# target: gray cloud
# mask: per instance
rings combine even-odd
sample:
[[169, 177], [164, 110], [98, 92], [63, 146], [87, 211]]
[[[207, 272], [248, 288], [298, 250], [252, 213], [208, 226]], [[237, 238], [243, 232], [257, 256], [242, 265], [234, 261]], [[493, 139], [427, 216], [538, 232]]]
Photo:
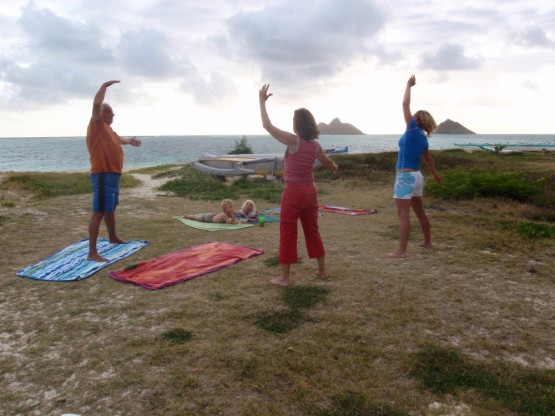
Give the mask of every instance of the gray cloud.
[[22, 14], [18, 21], [29, 40], [28, 46], [38, 56], [49, 56], [55, 59], [69, 59], [76, 61], [112, 63], [113, 59], [112, 52], [100, 42], [101, 34], [97, 26], [70, 20], [56, 15], [49, 9], [38, 9], [32, 2], [22, 9]]
[[[146, 79], [159, 79], [163, 77], [177, 77], [189, 63], [173, 63], [169, 53], [171, 46], [167, 38], [162, 32], [152, 29], [143, 29], [125, 32], [116, 38], [101, 27], [83, 20], [75, 20], [57, 15], [51, 10], [38, 8], [33, 1], [22, 9], [21, 16], [16, 20], [24, 36], [19, 42], [21, 46], [16, 58], [0, 57], [0, 80], [8, 84], [2, 106], [10, 110], [20, 110], [36, 108], [37, 106], [63, 103], [75, 98], [89, 98], [97, 89], [101, 82], [107, 79], [135, 77], [134, 84], [137, 88]], [[102, 42], [103, 38], [110, 39], [111, 43], [106, 47]]]
[[215, 106], [224, 107], [237, 95], [238, 91], [236, 86], [233, 80], [214, 71], [210, 73], [209, 79], [202, 77], [194, 68], [190, 68], [190, 73], [186, 76], [186, 80], [180, 86], [181, 90], [192, 93], [196, 104], [204, 106]]
[[240, 12], [226, 21], [230, 37], [229, 48], [234, 48], [238, 56], [257, 62], [261, 69], [263, 77], [270, 82], [281, 81], [292, 86], [302, 84], [339, 73], [357, 57], [368, 52], [371, 39], [385, 25], [387, 13], [376, 0], [353, 0], [346, 6], [343, 0], [325, 0], [317, 2], [282, 1], [255, 12]]
[[449, 42], [445, 42], [438, 47], [434, 52], [428, 53], [424, 53], [420, 55], [420, 68], [442, 71], [465, 70], [474, 70], [479, 69], [482, 65], [482, 59], [479, 57], [471, 57], [467, 55], [464, 49], [461, 45]]
[[530, 27], [525, 29], [518, 32], [512, 34], [512, 41], [518, 45], [526, 47], [555, 48], [555, 40], [550, 39], [542, 28], [538, 27]]
[[136, 31], [130, 31], [123, 34], [119, 46], [123, 68], [131, 74], [144, 76], [150, 78], [158, 78], [177, 74], [178, 69], [167, 51], [170, 47], [168, 39], [160, 31], [151, 29], [144, 29]]

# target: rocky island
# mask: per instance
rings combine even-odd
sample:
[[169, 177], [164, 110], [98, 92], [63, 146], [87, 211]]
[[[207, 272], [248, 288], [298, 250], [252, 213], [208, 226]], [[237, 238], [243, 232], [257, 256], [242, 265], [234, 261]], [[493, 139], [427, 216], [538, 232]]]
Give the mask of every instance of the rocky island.
[[321, 135], [354, 135], [365, 134], [351, 124], [347, 123], [342, 123], [339, 118], [334, 118], [330, 124], [322, 123], [318, 123], [318, 127]]
[[448, 119], [447, 120], [439, 124], [438, 127], [434, 133], [437, 134], [477, 134], [470, 130], [459, 123]]

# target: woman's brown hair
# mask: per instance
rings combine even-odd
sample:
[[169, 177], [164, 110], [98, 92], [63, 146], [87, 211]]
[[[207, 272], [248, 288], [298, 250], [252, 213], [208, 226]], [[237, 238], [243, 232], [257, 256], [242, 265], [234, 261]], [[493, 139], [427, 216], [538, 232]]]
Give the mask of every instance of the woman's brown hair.
[[306, 140], [311, 141], [318, 138], [320, 132], [318, 128], [314, 117], [310, 111], [304, 108], [298, 108], [294, 113], [293, 125], [295, 133], [302, 138]]

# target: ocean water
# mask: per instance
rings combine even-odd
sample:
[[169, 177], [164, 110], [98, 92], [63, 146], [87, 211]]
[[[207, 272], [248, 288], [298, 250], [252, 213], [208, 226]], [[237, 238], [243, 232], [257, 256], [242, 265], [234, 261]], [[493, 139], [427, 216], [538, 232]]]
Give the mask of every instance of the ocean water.
[[[90, 166], [84, 137], [35, 137], [33, 138], [0, 138], [0, 172], [15, 171], [61, 172], [66, 171], [88, 171]], [[238, 135], [230, 136], [207, 136], [151, 136], [139, 137], [144, 145], [140, 147], [124, 146], [125, 161], [124, 168], [128, 169], [170, 164], [182, 164], [199, 158], [203, 153], [218, 154], [225, 154], [234, 149], [236, 144], [244, 136]], [[319, 140], [323, 148], [349, 146], [349, 153], [375, 153], [398, 150], [397, 143], [400, 135], [322, 135]], [[438, 135], [431, 136], [429, 142], [431, 150], [458, 148], [454, 143], [555, 143], [555, 135]], [[283, 154], [285, 147], [274, 139], [267, 135], [251, 135], [245, 136], [254, 153], [268, 153]]]

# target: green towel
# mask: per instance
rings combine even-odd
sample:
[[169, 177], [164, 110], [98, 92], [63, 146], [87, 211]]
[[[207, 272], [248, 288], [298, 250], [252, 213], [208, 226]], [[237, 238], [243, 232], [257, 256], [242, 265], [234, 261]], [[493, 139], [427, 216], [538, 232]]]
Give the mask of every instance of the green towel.
[[193, 228], [206, 231], [214, 231], [231, 230], [235, 230], [244, 228], [253, 227], [255, 224], [247, 224], [249, 223], [241, 224], [242, 223], [236, 224], [210, 223], [201, 222], [184, 218], [178, 216], [174, 218], [183, 223]]

